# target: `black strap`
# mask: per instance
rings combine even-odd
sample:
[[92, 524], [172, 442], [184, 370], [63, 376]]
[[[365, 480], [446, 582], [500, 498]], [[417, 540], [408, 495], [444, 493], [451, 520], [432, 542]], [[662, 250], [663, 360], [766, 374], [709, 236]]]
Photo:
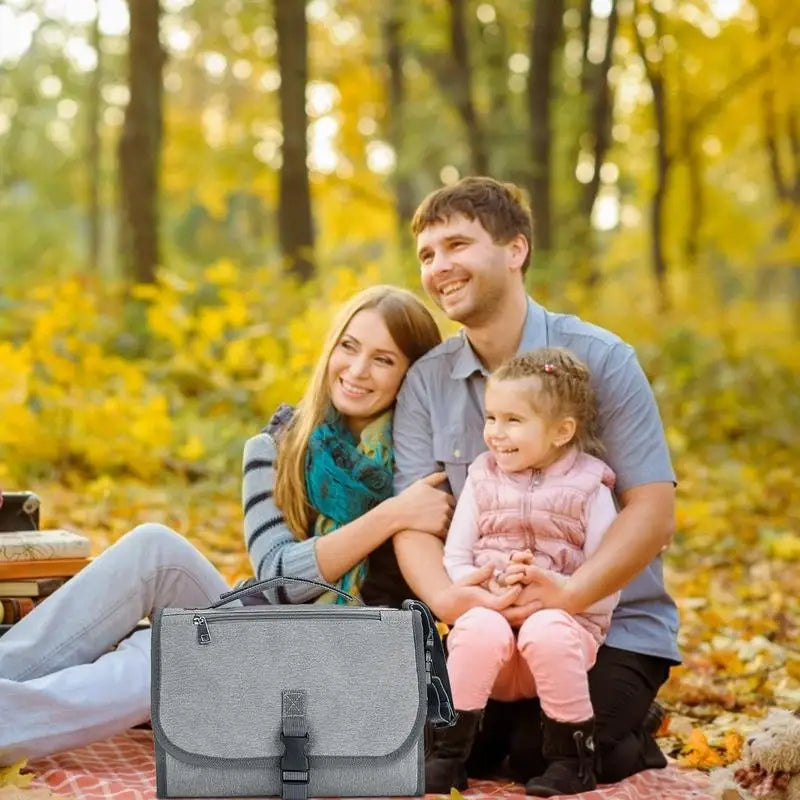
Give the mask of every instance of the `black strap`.
[[208, 608], [216, 608], [234, 600], [249, 596], [254, 596], [272, 588], [290, 583], [296, 583], [312, 585], [327, 591], [331, 591], [345, 599], [363, 606], [363, 601], [327, 583], [310, 579], [281, 576], [277, 576], [266, 580], [249, 583], [241, 588], [221, 594], [218, 600], [211, 604]]
[[418, 611], [422, 619], [425, 650], [428, 705], [428, 721], [435, 727], [449, 727], [455, 724], [457, 716], [453, 706], [452, 693], [449, 680], [443, 646], [432, 613], [426, 605], [418, 600], [405, 600], [402, 605], [403, 610]]
[[285, 749], [280, 763], [283, 800], [308, 800], [309, 763], [305, 748], [308, 743], [308, 730], [306, 716], [306, 692], [302, 690], [283, 690], [282, 695], [282, 724], [281, 739]]

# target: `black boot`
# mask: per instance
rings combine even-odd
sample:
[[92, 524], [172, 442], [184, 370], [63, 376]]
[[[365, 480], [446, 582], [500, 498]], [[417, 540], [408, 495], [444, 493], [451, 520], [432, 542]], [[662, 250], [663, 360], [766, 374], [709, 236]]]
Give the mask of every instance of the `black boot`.
[[640, 727], [612, 745], [600, 743], [597, 760], [597, 778], [604, 783], [615, 783], [644, 770], [651, 769], [661, 769], [667, 767], [667, 759], [658, 744], [648, 732]]
[[642, 723], [642, 727], [644, 731], [654, 737], [660, 728], [666, 716], [666, 710], [657, 701], [653, 700], [648, 708]]
[[475, 737], [471, 753], [466, 764], [467, 773], [470, 778], [485, 779], [495, 779], [501, 776], [504, 759], [508, 754], [513, 732], [517, 723], [518, 703], [497, 701], [489, 699], [484, 714]]
[[647, 769], [664, 769], [667, 765], [667, 760], [653, 736], [661, 726], [666, 713], [663, 707], [654, 700], [647, 711], [640, 726], [631, 731], [621, 739], [612, 743], [598, 741], [596, 765], [598, 780], [603, 783], [616, 783], [632, 775]]
[[596, 779], [594, 769], [594, 717], [579, 723], [556, 722], [542, 713], [544, 735], [543, 754], [549, 765], [542, 775], [527, 782], [526, 793], [538, 797], [547, 797], [576, 794], [596, 788]]
[[542, 722], [540, 702], [538, 698], [517, 701], [514, 705], [518, 708], [512, 731], [509, 751], [508, 766], [508, 774], [510, 778], [519, 783], [525, 784], [531, 777], [540, 775], [545, 771], [547, 764], [542, 753], [543, 743]]
[[458, 719], [453, 727], [433, 729], [431, 740], [430, 754], [426, 756], [426, 793], [443, 794], [450, 794], [451, 788], [462, 790], [467, 788], [467, 778], [466, 763], [471, 751], [483, 710], [474, 711], [458, 711]]
[[667, 764], [666, 758], [655, 740], [655, 735], [660, 728], [666, 715], [666, 710], [654, 700], [649, 707], [642, 725], [643, 757], [644, 767], [648, 769], [658, 769], [665, 768]]

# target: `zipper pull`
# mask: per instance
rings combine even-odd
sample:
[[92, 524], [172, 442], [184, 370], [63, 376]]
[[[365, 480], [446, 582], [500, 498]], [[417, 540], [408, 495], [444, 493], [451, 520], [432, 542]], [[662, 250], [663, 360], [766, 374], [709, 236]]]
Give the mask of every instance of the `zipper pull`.
[[210, 633], [205, 617], [198, 615], [194, 615], [192, 622], [196, 626], [198, 627], [198, 634], [197, 638], [199, 644], [210, 644], [211, 640]]

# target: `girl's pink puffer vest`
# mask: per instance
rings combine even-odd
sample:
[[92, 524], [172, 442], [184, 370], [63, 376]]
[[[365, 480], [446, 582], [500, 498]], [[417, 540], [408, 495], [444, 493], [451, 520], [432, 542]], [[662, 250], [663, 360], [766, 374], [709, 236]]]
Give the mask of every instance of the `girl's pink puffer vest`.
[[[472, 463], [469, 473], [473, 485], [478, 517], [479, 537], [475, 547], [475, 563], [478, 567], [492, 561], [501, 570], [507, 563], [512, 551], [529, 549], [534, 554], [534, 565], [570, 576], [586, 560], [583, 550], [586, 530], [588, 502], [602, 483], [613, 489], [615, 477], [611, 469], [599, 459], [573, 449], [543, 472], [530, 470], [519, 473], [506, 474], [499, 469], [491, 453], [485, 452]], [[610, 623], [610, 614], [577, 614], [578, 620], [598, 641], [602, 641]]]

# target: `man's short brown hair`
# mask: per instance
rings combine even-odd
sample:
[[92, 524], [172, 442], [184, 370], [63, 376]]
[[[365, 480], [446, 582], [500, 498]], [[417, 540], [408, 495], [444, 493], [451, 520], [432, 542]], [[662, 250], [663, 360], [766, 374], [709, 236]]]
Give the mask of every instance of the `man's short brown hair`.
[[454, 215], [460, 214], [471, 220], [477, 219], [496, 244], [506, 244], [519, 234], [524, 235], [529, 246], [522, 268], [522, 273], [526, 273], [530, 260], [530, 248], [532, 237], [532, 220], [530, 210], [519, 187], [511, 183], [503, 183], [488, 177], [466, 177], [451, 186], [442, 187], [428, 195], [417, 208], [411, 224], [412, 232], [416, 236], [431, 225], [445, 222]]

